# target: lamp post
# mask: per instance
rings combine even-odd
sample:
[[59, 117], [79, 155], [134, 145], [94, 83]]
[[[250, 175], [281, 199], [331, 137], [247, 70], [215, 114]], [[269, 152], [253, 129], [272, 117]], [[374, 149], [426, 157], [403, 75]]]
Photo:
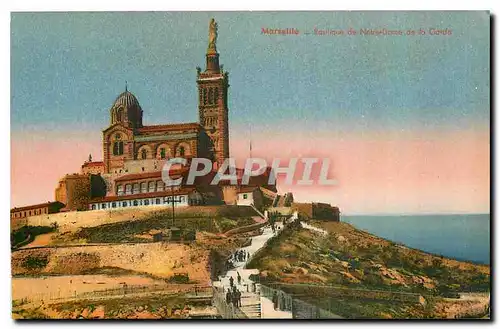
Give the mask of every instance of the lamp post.
[[172, 183], [171, 187], [172, 203], [172, 226], [176, 227], [175, 226], [175, 199], [174, 190], [174, 186]]

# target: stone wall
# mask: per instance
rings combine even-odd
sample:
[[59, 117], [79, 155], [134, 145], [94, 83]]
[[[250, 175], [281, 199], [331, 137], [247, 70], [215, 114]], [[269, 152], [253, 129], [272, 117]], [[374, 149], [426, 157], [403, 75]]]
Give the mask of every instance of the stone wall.
[[[25, 225], [36, 226], [49, 226], [55, 222], [59, 225], [59, 232], [74, 231], [82, 227], [91, 227], [106, 224], [124, 221], [137, 220], [145, 217], [155, 212], [164, 212], [168, 215], [171, 210], [169, 206], [148, 206], [144, 207], [131, 207], [126, 209], [112, 210], [77, 211], [49, 214], [28, 217], [20, 220], [11, 220], [11, 231]], [[176, 209], [175, 211], [178, 216], [188, 216], [201, 218], [206, 217], [221, 216], [230, 218], [245, 217], [251, 217], [256, 215], [255, 211], [249, 206], [223, 205], [218, 206], [192, 206]]]

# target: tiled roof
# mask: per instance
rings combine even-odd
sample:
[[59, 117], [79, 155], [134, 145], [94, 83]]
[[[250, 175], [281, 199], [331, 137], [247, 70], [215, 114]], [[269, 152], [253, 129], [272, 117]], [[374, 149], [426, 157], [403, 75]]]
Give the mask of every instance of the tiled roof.
[[47, 207], [53, 204], [61, 204], [59, 205], [63, 206], [63, 204], [57, 201], [53, 201], [55, 202], [49, 202], [38, 204], [21, 207], [15, 207], [11, 209], [11, 213], [13, 212], [29, 210]]
[[145, 198], [149, 198], [164, 197], [174, 195], [186, 195], [196, 190], [195, 188], [183, 188], [176, 190], [172, 191], [168, 189], [165, 191], [147, 193], [133, 194], [118, 196], [110, 196], [95, 198], [91, 199], [89, 203], [93, 203], [113, 201], [131, 200]]
[[200, 124], [198, 123], [181, 123], [177, 124], [173, 124], [157, 125], [144, 126], [140, 128], [138, 128], [138, 132], [141, 133], [153, 132], [172, 131], [185, 129], [190, 130], [197, 130], [201, 128]]
[[[151, 172], [137, 173], [125, 175], [119, 177], [115, 179], [115, 182], [131, 181], [145, 179], [161, 179], [162, 177], [162, 171], [154, 171], [156, 172]], [[169, 173], [172, 178], [180, 177], [180, 175], [187, 173], [189, 169], [181, 169], [177, 170], [171, 170]]]
[[239, 186], [237, 192], [238, 193], [247, 193], [252, 192], [259, 188], [256, 186]]
[[104, 162], [100, 161], [95, 161], [97, 162], [86, 162], [81, 166], [84, 167], [93, 167], [104, 166]]

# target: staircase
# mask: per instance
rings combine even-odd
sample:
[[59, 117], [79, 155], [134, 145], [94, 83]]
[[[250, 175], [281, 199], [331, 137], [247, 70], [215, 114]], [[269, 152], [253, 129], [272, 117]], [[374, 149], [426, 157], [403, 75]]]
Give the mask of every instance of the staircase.
[[242, 305], [239, 309], [249, 318], [261, 318], [261, 311], [260, 294], [256, 293], [248, 293], [244, 292], [243, 294], [242, 292], [242, 299], [241, 301]]

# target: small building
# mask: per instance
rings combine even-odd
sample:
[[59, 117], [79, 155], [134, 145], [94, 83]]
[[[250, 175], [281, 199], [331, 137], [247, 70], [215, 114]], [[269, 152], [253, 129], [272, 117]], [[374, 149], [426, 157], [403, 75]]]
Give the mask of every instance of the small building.
[[22, 207], [18, 207], [12, 208], [10, 212], [11, 214], [11, 219], [18, 219], [25, 218], [31, 216], [56, 213], [60, 211], [65, 205], [60, 202], [57, 201], [53, 202], [49, 202], [27, 206]]
[[131, 207], [154, 206], [168, 206], [172, 207], [173, 202], [175, 207], [183, 207], [193, 205], [203, 205], [203, 200], [202, 195], [194, 188], [178, 188], [173, 191], [161, 191], [149, 193], [129, 194], [114, 196], [109, 196], [96, 198], [89, 200], [89, 210], [121, 209]]
[[89, 175], [78, 174], [76, 173], [66, 175], [61, 179], [59, 180], [58, 185], [55, 190], [55, 199], [60, 202], [66, 205], [62, 211], [66, 211], [83, 210], [87, 209], [88, 201], [91, 196], [91, 179]]
[[259, 187], [253, 186], [241, 186], [237, 189], [237, 193], [236, 205], [249, 205], [253, 204], [255, 207], [260, 208], [263, 204], [263, 194]]
[[340, 221], [340, 211], [338, 207], [331, 206], [330, 204], [324, 203], [292, 203], [291, 207], [292, 211], [298, 211], [300, 215], [304, 216], [309, 219], [314, 219], [332, 221], [336, 222]]
[[105, 171], [104, 162], [100, 161], [86, 161], [81, 167], [81, 173], [84, 174], [90, 174], [97, 175], [104, 174]]

